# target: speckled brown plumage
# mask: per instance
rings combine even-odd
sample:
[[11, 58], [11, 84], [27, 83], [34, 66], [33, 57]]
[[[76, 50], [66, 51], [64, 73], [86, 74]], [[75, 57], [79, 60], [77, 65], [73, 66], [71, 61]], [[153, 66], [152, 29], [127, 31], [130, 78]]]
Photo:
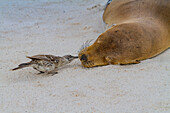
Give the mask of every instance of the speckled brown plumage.
[[52, 75], [59, 73], [58, 72], [58, 68], [63, 66], [69, 63], [75, 59], [79, 57], [76, 56], [66, 55], [62, 57], [58, 56], [50, 55], [36, 55], [34, 56], [27, 56], [27, 58], [31, 59], [31, 61], [26, 63], [23, 63], [19, 65], [15, 68], [11, 70], [14, 70], [12, 71], [20, 69], [27, 67], [33, 67], [33, 68], [41, 73], [53, 74]]

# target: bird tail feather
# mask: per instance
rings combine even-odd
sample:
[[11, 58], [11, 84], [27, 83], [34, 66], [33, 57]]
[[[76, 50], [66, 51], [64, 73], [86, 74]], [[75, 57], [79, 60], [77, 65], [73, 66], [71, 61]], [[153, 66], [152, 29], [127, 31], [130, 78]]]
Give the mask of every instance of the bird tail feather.
[[19, 66], [13, 69], [12, 70], [12, 71], [20, 69], [27, 67], [28, 67], [33, 63], [29, 62], [27, 63], [23, 63], [19, 65], [17, 65]]

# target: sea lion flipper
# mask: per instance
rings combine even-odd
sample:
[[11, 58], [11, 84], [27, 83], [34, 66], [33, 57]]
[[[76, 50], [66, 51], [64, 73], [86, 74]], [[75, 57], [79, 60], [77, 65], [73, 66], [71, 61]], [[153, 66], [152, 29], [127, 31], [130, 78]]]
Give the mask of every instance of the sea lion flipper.
[[140, 62], [141, 61], [137, 60], [133, 63], [135, 64], [139, 64]]
[[110, 64], [118, 64], [122, 65], [133, 64], [139, 64], [141, 62], [138, 60], [128, 60], [127, 62], [127, 60], [119, 62], [118, 58], [117, 60], [115, 56], [108, 56], [105, 58], [109, 65]]
[[131, 61], [120, 63], [120, 65], [124, 65], [135, 64], [139, 64], [141, 62], [138, 60], [133, 60]]

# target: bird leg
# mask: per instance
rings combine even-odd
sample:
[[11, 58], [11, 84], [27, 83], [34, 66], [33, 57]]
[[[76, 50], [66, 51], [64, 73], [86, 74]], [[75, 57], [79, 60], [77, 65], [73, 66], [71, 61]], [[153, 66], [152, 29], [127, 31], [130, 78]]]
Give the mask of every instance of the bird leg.
[[56, 75], [54, 74], [58, 74], [58, 72], [56, 71], [52, 71], [47, 73], [52, 75], [50, 76]]
[[39, 73], [36, 73], [39, 75], [44, 73], [46, 72], [39, 71]]

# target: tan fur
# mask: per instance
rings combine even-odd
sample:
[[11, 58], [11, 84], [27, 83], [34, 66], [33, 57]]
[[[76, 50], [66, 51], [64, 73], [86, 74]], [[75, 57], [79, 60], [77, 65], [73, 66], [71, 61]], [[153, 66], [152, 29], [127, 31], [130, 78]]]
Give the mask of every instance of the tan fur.
[[104, 22], [109, 25], [117, 24], [106, 31], [107, 32], [102, 33], [94, 43], [94, 44], [86, 48], [79, 53], [79, 57], [84, 67], [91, 67], [103, 65], [114, 64], [125, 64], [138, 63], [142, 60], [150, 58], [156, 56], [170, 47], [170, 0], [113, 0], [108, 6], [105, 10], [103, 17]]

